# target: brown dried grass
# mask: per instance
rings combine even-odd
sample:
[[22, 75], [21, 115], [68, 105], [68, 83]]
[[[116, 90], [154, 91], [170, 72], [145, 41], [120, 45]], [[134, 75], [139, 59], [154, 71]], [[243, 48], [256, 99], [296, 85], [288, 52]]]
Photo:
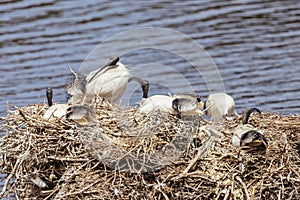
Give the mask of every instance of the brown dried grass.
[[[200, 118], [191, 120], [179, 120], [176, 116], [159, 113], [153, 113], [147, 116], [138, 114], [135, 108], [125, 108], [102, 102], [95, 107], [99, 122], [98, 129], [94, 126], [86, 127], [77, 127], [75, 123], [64, 119], [58, 119], [54, 121], [45, 120], [42, 116], [47, 108], [44, 104], [33, 105], [19, 108], [14, 107], [2, 121], [7, 133], [0, 141], [0, 150], [2, 158], [1, 165], [2, 174], [6, 174], [5, 183], [1, 197], [8, 196], [12, 192], [20, 199], [300, 199], [300, 119], [299, 115], [281, 116], [276, 114], [264, 113], [260, 115], [254, 114], [249, 123], [264, 131], [269, 144], [266, 152], [246, 152], [232, 146], [231, 139], [234, 128], [241, 124], [241, 120], [225, 121], [221, 123], [211, 124]], [[189, 136], [198, 138], [202, 145], [197, 148], [190, 145]], [[149, 156], [154, 150], [163, 150], [157, 157]], [[174, 150], [174, 146], [184, 146], [184, 151]], [[180, 134], [176, 144], [171, 142]], [[168, 150], [172, 153], [167, 160]]]

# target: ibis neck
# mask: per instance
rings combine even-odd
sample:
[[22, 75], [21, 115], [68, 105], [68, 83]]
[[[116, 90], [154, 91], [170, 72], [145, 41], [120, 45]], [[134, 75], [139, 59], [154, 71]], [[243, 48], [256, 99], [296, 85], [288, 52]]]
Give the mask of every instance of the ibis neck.
[[53, 97], [53, 92], [51, 88], [47, 88], [46, 92], [47, 102], [48, 100], [48, 105], [49, 107], [53, 105], [52, 99]]
[[144, 83], [146, 84], [142, 85], [143, 93], [143, 98], [148, 98], [149, 84], [150, 83]]
[[243, 123], [244, 124], [248, 124], [249, 116], [250, 118], [251, 113], [255, 112], [259, 112], [257, 113], [261, 114], [261, 111], [259, 109], [255, 108], [252, 108], [250, 109], [246, 112], [245, 117]]
[[204, 101], [203, 109], [205, 110], [206, 108], [206, 102], [208, 101]]
[[143, 94], [143, 98], [148, 98], [149, 86], [149, 82], [147, 80], [143, 80], [140, 78], [136, 77], [132, 77], [127, 81], [130, 82], [133, 80], [137, 81], [140, 85], [142, 88]]

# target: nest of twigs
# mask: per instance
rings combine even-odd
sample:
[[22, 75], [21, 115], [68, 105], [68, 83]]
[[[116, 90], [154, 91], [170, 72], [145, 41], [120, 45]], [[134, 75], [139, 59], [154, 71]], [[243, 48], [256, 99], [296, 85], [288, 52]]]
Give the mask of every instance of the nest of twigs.
[[7, 117], [2, 119], [6, 135], [0, 139], [1, 163], [1, 170], [5, 175], [4, 186], [0, 197], [8, 196], [12, 193], [20, 199], [300, 199], [300, 138], [299, 134], [300, 126], [300, 119], [299, 115], [287, 116], [265, 113], [261, 115], [255, 114], [251, 117], [250, 124], [263, 131], [269, 145], [265, 152], [248, 152], [232, 146], [231, 139], [234, 129], [242, 122], [238, 119], [212, 124], [201, 118], [184, 118], [180, 119], [174, 115], [155, 112], [145, 115], [139, 113], [136, 108], [116, 106], [103, 101], [94, 106], [99, 123], [91, 126], [79, 126], [75, 123], [64, 119], [47, 120], [42, 117], [48, 106], [44, 104], [33, 105], [19, 108], [11, 107]]

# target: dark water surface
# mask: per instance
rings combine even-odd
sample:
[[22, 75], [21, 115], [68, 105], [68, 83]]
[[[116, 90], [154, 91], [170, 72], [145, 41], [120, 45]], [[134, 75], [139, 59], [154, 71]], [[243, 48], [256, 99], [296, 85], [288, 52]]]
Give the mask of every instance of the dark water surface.
[[[102, 41], [120, 32], [143, 27], [160, 27], [178, 31], [190, 37], [203, 46], [219, 68], [225, 85], [226, 92], [232, 95], [236, 101], [238, 111], [246, 107], [256, 106], [264, 110], [279, 112], [285, 114], [300, 113], [300, 4], [296, 1], [254, 1], [250, 0], [242, 1], [202, 1], [198, 3], [193, 1], [172, 3], [165, 3], [153, 1], [123, 3], [106, 1], [59, 1], [51, 0], [35, 1], [0, 1], [0, 43], [1, 47], [0, 72], [0, 114], [4, 117], [7, 102], [15, 104], [19, 106], [36, 103], [43, 102], [45, 88], [50, 86], [55, 89], [55, 101], [64, 102], [66, 97], [64, 90], [64, 85], [70, 76], [67, 66], [71, 66], [77, 71], [83, 60], [94, 47]], [[209, 93], [203, 81], [195, 71], [191, 65], [181, 58], [158, 51], [138, 50], [120, 58], [126, 64], [130, 64], [129, 70], [138, 64], [153, 63], [170, 66], [182, 74], [199, 94], [205, 97]], [[156, 83], [167, 79], [179, 88], [182, 86], [162, 67], [148, 67], [142, 70], [142, 76]], [[166, 93], [165, 89], [153, 84], [151, 90], [153, 94]], [[126, 42], [119, 43], [121, 49]], [[173, 45], [181, 46], [177, 42]], [[132, 101], [137, 102], [138, 98]]]
[[[0, 8], [0, 116], [5, 116], [7, 102], [20, 106], [44, 102], [44, 89], [50, 86], [55, 90], [55, 101], [64, 102], [66, 97], [64, 90], [64, 85], [70, 76], [67, 66], [71, 66], [77, 71], [83, 60], [96, 45], [110, 37], [121, 32], [143, 27], [155, 27], [166, 28], [177, 31], [187, 35], [201, 44], [213, 59], [221, 73], [226, 91], [234, 97], [239, 112], [246, 107], [258, 107], [265, 111], [279, 112], [283, 114], [300, 113], [300, 5], [297, 0], [277, 1], [261, 1], [255, 0], [233, 1], [192, 1], [172, 3], [153, 1], [136, 2], [100, 1], [80, 1], [36, 0], [22, 1], [1, 0]], [[208, 92], [204, 82], [189, 63], [176, 55], [161, 51], [146, 49], [140, 49], [120, 57], [125, 64], [130, 64], [129, 69], [155, 83], [151, 88], [151, 94], [166, 94], [167, 90], [159, 84], [166, 81], [183, 91], [185, 86], [174, 77], [174, 72], [167, 71], [165, 66], [170, 66], [185, 77], [196, 92], [203, 96], [207, 96]], [[142, 65], [148, 63], [158, 63], [158, 65], [149, 66], [137, 72], [133, 70], [136, 65]], [[174, 47], [179, 49], [185, 44], [174, 42]], [[118, 44], [120, 48], [127, 45], [127, 41]], [[136, 94], [131, 102], [135, 103], [139, 100]], [[193, 49], [185, 49], [185, 52], [196, 53]], [[136, 38], [130, 38], [135, 42]]]

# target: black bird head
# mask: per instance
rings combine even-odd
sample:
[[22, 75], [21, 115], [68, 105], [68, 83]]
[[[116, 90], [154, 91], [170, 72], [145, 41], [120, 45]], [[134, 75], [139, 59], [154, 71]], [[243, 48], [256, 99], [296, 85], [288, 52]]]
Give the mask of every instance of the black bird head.
[[53, 101], [52, 100], [53, 96], [53, 92], [51, 88], [47, 88], [46, 91], [46, 95], [49, 107], [53, 105]]
[[181, 118], [181, 114], [180, 109], [179, 101], [177, 98], [173, 100], [172, 103], [172, 109], [174, 109], [178, 117]]

